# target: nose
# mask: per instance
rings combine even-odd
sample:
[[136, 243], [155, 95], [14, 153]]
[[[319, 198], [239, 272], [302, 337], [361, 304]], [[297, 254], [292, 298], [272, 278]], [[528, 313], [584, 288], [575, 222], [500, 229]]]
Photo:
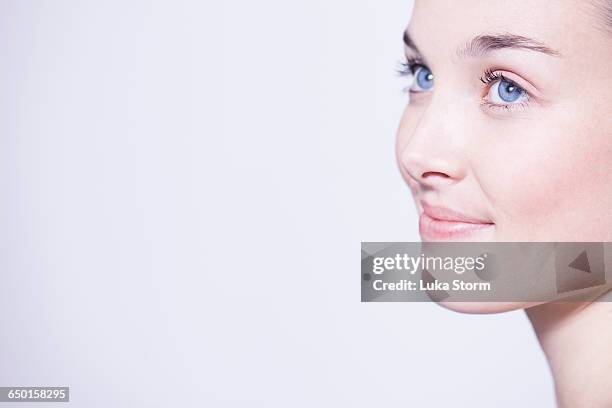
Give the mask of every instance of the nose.
[[[416, 184], [422, 188], [443, 188], [456, 183], [465, 178], [468, 167], [461, 128], [466, 129], [461, 124], [462, 118], [458, 115], [434, 115], [435, 106], [431, 103], [416, 121], [409, 119], [403, 120], [398, 133], [398, 160], [404, 177], [408, 179], [409, 184]], [[412, 114], [408, 109], [405, 115]]]

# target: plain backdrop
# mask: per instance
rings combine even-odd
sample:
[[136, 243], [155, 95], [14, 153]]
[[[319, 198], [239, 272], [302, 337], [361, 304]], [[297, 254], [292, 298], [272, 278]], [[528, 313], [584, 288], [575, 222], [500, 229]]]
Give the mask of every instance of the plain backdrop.
[[0, 386], [70, 386], [71, 403], [44, 405], [80, 407], [553, 407], [553, 388], [546, 363], [523, 312], [484, 316], [454, 314], [434, 304], [390, 304], [360, 303], [359, 241], [418, 241], [417, 222], [412, 199], [395, 166], [393, 150], [395, 133], [406, 99], [395, 71], [403, 52], [401, 35], [410, 18], [410, 0], [110, 1], [0, 0]]

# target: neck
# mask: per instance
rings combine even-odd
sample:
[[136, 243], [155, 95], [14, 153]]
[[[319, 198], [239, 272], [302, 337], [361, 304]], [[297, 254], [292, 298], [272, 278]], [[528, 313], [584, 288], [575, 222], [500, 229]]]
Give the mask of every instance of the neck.
[[556, 302], [543, 304], [526, 309], [526, 313], [532, 324], [541, 346], [546, 356], [554, 378], [557, 403], [560, 408], [573, 407], [612, 407], [612, 292], [609, 288], [595, 297], [594, 301], [584, 302]]

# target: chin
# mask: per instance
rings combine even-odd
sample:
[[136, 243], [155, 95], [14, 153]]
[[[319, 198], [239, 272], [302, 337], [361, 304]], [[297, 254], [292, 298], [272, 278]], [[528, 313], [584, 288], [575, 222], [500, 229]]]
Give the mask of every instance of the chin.
[[470, 314], [487, 314], [502, 313], [531, 307], [546, 302], [449, 302], [441, 301], [436, 303], [445, 308], [456, 312]]

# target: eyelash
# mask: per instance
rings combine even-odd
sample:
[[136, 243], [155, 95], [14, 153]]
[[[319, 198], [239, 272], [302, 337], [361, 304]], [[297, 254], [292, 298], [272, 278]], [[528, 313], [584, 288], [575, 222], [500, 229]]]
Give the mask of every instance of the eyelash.
[[[531, 99], [530, 93], [514, 81], [505, 77], [502, 73], [498, 73], [491, 69], [486, 69], [480, 79], [482, 83], [488, 86], [487, 93], [490, 89], [491, 84], [502, 80], [508, 82], [524, 91], [527, 98], [527, 100], [519, 103], [509, 104], [499, 104], [493, 103], [483, 98], [480, 103], [483, 107], [493, 110], [510, 111], [523, 110], [527, 108]], [[425, 67], [424, 63], [419, 58], [407, 58], [406, 61], [400, 61], [401, 69], [396, 70], [399, 76], [410, 76], [414, 74], [419, 67]]]
[[500, 79], [508, 80], [500, 73], [496, 73], [492, 70], [491, 69], [487, 69], [486, 71], [485, 69], [483, 76], [479, 80], [485, 84], [490, 84], [490, 83]]
[[407, 58], [407, 61], [400, 61], [401, 69], [395, 70], [399, 76], [409, 76], [414, 74], [417, 68], [424, 65], [420, 59], [416, 58]]

